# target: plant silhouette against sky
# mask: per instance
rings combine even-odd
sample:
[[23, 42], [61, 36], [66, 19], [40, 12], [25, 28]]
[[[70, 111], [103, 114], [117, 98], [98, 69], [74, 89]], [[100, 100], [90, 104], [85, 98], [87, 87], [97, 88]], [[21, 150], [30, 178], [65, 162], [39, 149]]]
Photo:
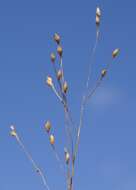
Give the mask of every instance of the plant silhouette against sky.
[[[92, 50], [91, 57], [88, 69], [88, 73], [86, 79], [85, 87], [82, 98], [80, 108], [80, 113], [79, 122], [78, 126], [75, 124], [68, 101], [68, 96], [69, 88], [68, 83], [65, 77], [65, 73], [63, 65], [63, 53], [62, 40], [59, 34], [55, 33], [53, 37], [56, 47], [56, 52], [52, 52], [50, 56], [51, 63], [53, 67], [55, 78], [55, 82], [51, 76], [47, 76], [46, 83], [53, 92], [58, 100], [62, 106], [64, 111], [65, 121], [65, 130], [66, 144], [64, 144], [64, 150], [62, 150], [61, 154], [58, 151], [55, 145], [55, 136], [52, 132], [53, 127], [50, 120], [46, 120], [44, 127], [45, 131], [47, 134], [52, 150], [59, 165], [63, 173], [66, 177], [66, 186], [67, 190], [74, 190], [74, 183], [73, 181], [75, 173], [75, 166], [79, 148], [81, 129], [83, 126], [83, 119], [85, 108], [92, 97], [95, 93], [97, 89], [101, 84], [103, 80], [109, 72], [110, 66], [114, 60], [118, 55], [120, 50], [118, 48], [113, 50], [111, 54], [111, 62], [108, 62], [105, 68], [102, 69], [100, 73], [98, 73], [98, 78], [95, 82], [93, 87], [90, 88], [90, 83], [92, 74], [92, 70], [94, 62], [94, 55], [96, 54], [96, 50], [98, 45], [100, 34], [101, 12], [100, 8], [98, 6], [96, 9], [95, 21], [96, 25], [96, 38], [94, 46]], [[27, 149], [24, 145], [21, 138], [18, 134], [14, 125], [10, 126], [10, 132], [11, 136], [15, 137], [15, 138], [27, 157], [30, 161], [34, 169], [41, 178], [46, 190], [50, 190], [46, 177], [43, 172], [41, 168], [39, 168], [37, 163], [36, 163]], [[60, 156], [60, 155], [64, 155], [65, 156]]]

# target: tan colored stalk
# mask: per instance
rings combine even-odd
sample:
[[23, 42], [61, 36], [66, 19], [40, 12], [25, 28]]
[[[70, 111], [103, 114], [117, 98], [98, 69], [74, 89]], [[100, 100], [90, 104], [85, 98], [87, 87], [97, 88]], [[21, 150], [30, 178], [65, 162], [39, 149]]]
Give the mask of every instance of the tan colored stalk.
[[12, 125], [11, 127], [11, 135], [14, 136], [17, 141], [17, 142], [21, 148], [28, 159], [31, 163], [34, 169], [39, 175], [41, 177], [44, 187], [48, 190], [50, 190], [49, 186], [48, 186], [46, 178], [43, 173], [42, 170], [41, 170], [33, 159], [31, 155], [26, 148], [20, 138], [15, 130], [15, 128], [14, 130]]

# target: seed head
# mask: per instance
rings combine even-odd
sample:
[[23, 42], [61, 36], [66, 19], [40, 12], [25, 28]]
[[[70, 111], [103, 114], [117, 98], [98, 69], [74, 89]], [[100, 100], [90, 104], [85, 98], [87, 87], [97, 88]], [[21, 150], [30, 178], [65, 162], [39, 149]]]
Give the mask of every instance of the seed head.
[[57, 75], [57, 79], [60, 80], [61, 80], [61, 79], [63, 75], [63, 74], [61, 70], [58, 70]]
[[99, 17], [101, 17], [101, 11], [99, 7], [97, 7], [96, 10], [96, 15]]
[[57, 48], [57, 53], [58, 53], [60, 57], [62, 57], [63, 51], [62, 47], [59, 45]]
[[47, 121], [45, 124], [45, 128], [48, 133], [49, 133], [51, 128], [51, 124], [50, 121]]
[[70, 158], [70, 156], [68, 152], [65, 153], [65, 158], [66, 164], [69, 164]]
[[112, 56], [114, 59], [117, 55], [118, 57], [118, 55], [120, 51], [120, 49], [118, 48], [116, 49], [112, 52]]
[[50, 135], [50, 139], [48, 140], [50, 140], [50, 144], [53, 145], [54, 145], [55, 141], [55, 139], [53, 135]]
[[10, 135], [14, 137], [18, 136], [17, 135], [16, 131], [14, 126], [12, 126], [14, 125], [10, 126], [11, 132], [10, 130]]
[[58, 44], [60, 44], [61, 39], [59, 34], [57, 33], [55, 33], [53, 39], [54, 37], [54, 41]]
[[99, 26], [100, 24], [101, 11], [99, 7], [97, 7], [96, 10], [96, 25]]
[[50, 58], [52, 63], [56, 62], [55, 61], [56, 56], [55, 55], [54, 53], [51, 53]]
[[66, 147], [64, 148], [65, 158], [66, 164], [69, 164], [70, 158], [70, 153], [69, 155], [68, 151]]
[[68, 87], [68, 85], [66, 81], [65, 81], [63, 85], [63, 92], [66, 93], [67, 93]]
[[46, 82], [49, 87], [52, 87], [53, 86], [53, 82], [51, 77], [47, 77]]
[[105, 70], [104, 68], [101, 72], [101, 76], [102, 78], [106, 76], [107, 72], [106, 68]]

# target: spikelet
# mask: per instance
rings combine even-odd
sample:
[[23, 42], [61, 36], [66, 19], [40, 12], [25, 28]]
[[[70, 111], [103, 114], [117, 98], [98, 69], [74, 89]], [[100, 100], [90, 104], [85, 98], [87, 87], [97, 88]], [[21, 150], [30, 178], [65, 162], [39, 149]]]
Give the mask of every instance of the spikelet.
[[45, 124], [45, 128], [48, 133], [49, 133], [51, 128], [51, 124], [50, 121], [47, 121]]
[[104, 68], [101, 72], [101, 76], [102, 78], [106, 76], [107, 72], [106, 68], [105, 70]]
[[70, 158], [70, 156], [68, 152], [65, 154], [65, 158], [66, 164], [69, 164]]
[[112, 52], [112, 56], [113, 58], [117, 57], [120, 51], [120, 49], [118, 48], [116, 49]]
[[55, 33], [53, 39], [54, 37], [54, 41], [58, 44], [60, 44], [61, 39], [59, 34], [57, 33]]
[[54, 53], [51, 53], [50, 58], [52, 63], [56, 62], [55, 61], [56, 56], [55, 55]]
[[68, 85], [66, 81], [65, 81], [63, 85], [63, 92], [66, 93], [67, 93], [68, 87]]
[[60, 57], [62, 57], [63, 51], [62, 47], [59, 45], [57, 48], [57, 53], [58, 53]]
[[50, 87], [54, 86], [53, 85], [53, 82], [51, 77], [48, 76], [46, 80], [47, 85]]
[[98, 6], [96, 9], [96, 25], [99, 26], [100, 24], [101, 12], [100, 8]]
[[70, 158], [70, 156], [66, 147], [65, 149], [64, 147], [65, 159], [66, 164], [69, 164]]
[[50, 144], [53, 145], [54, 145], [55, 141], [55, 139], [53, 135], [51, 133], [49, 140], [50, 140]]
[[10, 130], [10, 135], [14, 137], [18, 136], [17, 135], [16, 131], [13, 125], [11, 127], [10, 125], [11, 132]]
[[61, 80], [61, 79], [63, 75], [63, 74], [61, 70], [58, 70], [57, 75], [57, 79], [60, 80]]

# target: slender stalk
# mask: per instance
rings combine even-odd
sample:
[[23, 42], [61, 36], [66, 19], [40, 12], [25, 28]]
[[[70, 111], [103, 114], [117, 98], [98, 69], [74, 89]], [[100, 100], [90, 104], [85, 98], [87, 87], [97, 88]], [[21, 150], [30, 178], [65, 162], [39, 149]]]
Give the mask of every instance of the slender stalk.
[[[67, 111], [66, 107], [64, 107], [65, 118], [66, 122], [66, 127], [68, 135], [69, 144], [70, 148], [69, 152], [71, 156], [71, 160], [72, 160], [73, 154], [73, 139], [72, 132], [70, 126], [69, 120], [68, 109]], [[71, 177], [70, 170], [70, 166], [68, 166], [67, 171], [68, 180], [67, 178], [68, 184], [68, 190], [70, 190], [71, 184], [70, 186]]]
[[[64, 107], [64, 111], [66, 123], [65, 127], [66, 131], [67, 138], [67, 142], [69, 145], [72, 153], [70, 154], [72, 155], [71, 158], [73, 157], [73, 140], [72, 133], [70, 127], [70, 122], [68, 121], [72, 121], [69, 111], [67, 103], [67, 99], [65, 94], [64, 94], [62, 90], [62, 86], [61, 82], [57, 79], [57, 71], [55, 65], [54, 66], [54, 70], [56, 77], [57, 80], [60, 88], [60, 91], [61, 95], [59, 94], [54, 85], [52, 85], [52, 89], [55, 94], [60, 101], [63, 105]], [[60, 165], [60, 159], [56, 151], [55, 146], [52, 146], [54, 152], [57, 160], [59, 163]], [[62, 61], [62, 58], [60, 58], [60, 63], [62, 71], [62, 77], [63, 77], [62, 79], [64, 83], [64, 73]], [[69, 180], [68, 178], [67, 181], [70, 181], [71, 177], [70, 173], [70, 169], [68, 170], [67, 171], [67, 176], [69, 176]], [[62, 165], [59, 166], [62, 168]], [[70, 150], [69, 151], [70, 153]]]
[[50, 189], [48, 185], [45, 177], [42, 171], [38, 166], [34, 160], [33, 159], [31, 155], [26, 148], [21, 140], [17, 134], [16, 135], [16, 139], [18, 143], [22, 149], [28, 159], [32, 164], [33, 167], [37, 173], [38, 173], [42, 180], [44, 186], [47, 190], [51, 190]]
[[[93, 95], [97, 89], [101, 84], [103, 80], [104, 79], [100, 76], [97, 81], [95, 87], [94, 86], [93, 90], [90, 91], [87, 95], [85, 99], [85, 104], [87, 104], [87, 103]], [[107, 64], [106, 68], [105, 68], [108, 73], [110, 66], [111, 65], [113, 60]]]
[[91, 76], [92, 73], [93, 59], [95, 55], [98, 43], [100, 33], [99, 28], [98, 26], [96, 29], [96, 36], [94, 46], [91, 53], [90, 57], [90, 61], [88, 69], [88, 73], [86, 83], [86, 91], [89, 87], [89, 83], [91, 79], [92, 74]]
[[60, 168], [64, 175], [64, 166], [57, 151], [55, 147], [55, 145], [51, 145], [53, 151], [55, 155], [56, 159], [59, 164]]
[[[63, 105], [64, 107], [64, 111], [66, 120], [70, 121], [69, 120], [68, 111], [67, 103], [59, 94], [56, 89], [54, 85], [52, 85], [52, 89], [55, 94], [60, 101]], [[64, 125], [66, 126], [66, 130], [67, 136], [70, 142], [72, 151], [72, 156], [73, 154], [73, 140], [72, 133], [68, 125]]]
[[[85, 107], [92, 96], [93, 96], [97, 89], [101, 84], [103, 80], [102, 76], [100, 76], [97, 81], [93, 89], [85, 96], [83, 96], [82, 103], [81, 102], [80, 116], [80, 120], [78, 130], [77, 138], [77, 142], [75, 147], [74, 158], [74, 162], [78, 151], [78, 149], [80, 138], [81, 129], [83, 124], [83, 118]], [[111, 64], [111, 62], [109, 62], [106, 67], [106, 71], [108, 71]]]
[[[74, 145], [72, 133], [71, 128], [71, 126], [74, 128], [73, 120], [72, 119], [69, 109], [67, 101], [67, 98], [65, 94], [63, 95], [64, 107], [64, 111], [66, 123], [66, 128], [67, 132], [70, 145], [70, 147], [71, 151], [68, 152], [71, 152], [71, 158], [73, 161], [73, 154], [74, 148], [73, 150]], [[68, 179], [69, 183], [68, 186], [68, 190], [72, 190], [72, 177], [70, 173], [70, 169], [68, 169], [67, 172], [69, 177]], [[62, 73], [62, 80], [63, 84], [65, 81], [64, 76], [63, 61], [61, 56], [60, 59], [60, 65]]]
[[60, 96], [56, 89], [54, 85], [52, 85], [52, 89], [55, 94], [62, 104], [64, 104], [63, 98]]
[[[81, 129], [83, 121], [83, 117], [86, 101], [86, 96], [88, 95], [83, 95], [80, 108], [80, 115], [79, 124], [77, 132], [76, 142], [74, 152], [72, 166], [72, 176], [74, 176], [75, 158], [76, 159], [77, 154], [79, 145], [80, 137]], [[85, 88], [85, 94], [87, 90], [88, 90], [90, 81], [92, 75], [90, 74], [92, 73], [93, 59], [95, 55], [98, 43], [99, 37], [99, 27], [96, 27], [96, 37], [93, 49], [92, 50], [90, 61], [89, 65], [87, 78]]]
[[64, 78], [64, 73], [63, 64], [63, 60], [61, 56], [60, 59], [60, 65], [62, 72], [62, 80], [64, 84], [65, 79]]

